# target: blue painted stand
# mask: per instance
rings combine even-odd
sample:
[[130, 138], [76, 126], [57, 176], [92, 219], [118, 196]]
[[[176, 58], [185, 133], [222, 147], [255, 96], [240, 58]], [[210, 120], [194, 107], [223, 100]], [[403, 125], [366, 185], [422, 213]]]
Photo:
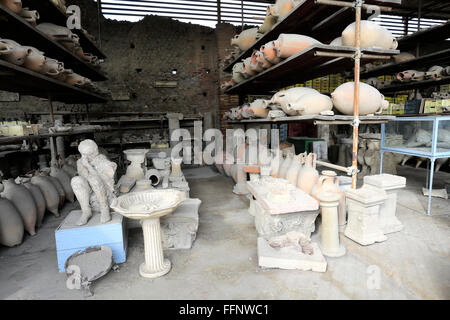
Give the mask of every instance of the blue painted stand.
[[92, 246], [99, 246], [104, 245], [110, 247], [112, 250], [115, 263], [122, 263], [126, 261], [127, 243], [127, 231], [125, 219], [122, 215], [115, 213], [111, 213], [112, 220], [104, 224], [100, 224], [100, 214], [94, 214], [87, 224], [82, 226], [77, 226], [76, 223], [81, 215], [81, 210], [76, 210], [69, 213], [65, 219], [55, 231], [55, 235], [57, 254], [58, 266], [59, 272], [65, 272], [64, 264], [68, 257], [79, 250], [83, 250]]

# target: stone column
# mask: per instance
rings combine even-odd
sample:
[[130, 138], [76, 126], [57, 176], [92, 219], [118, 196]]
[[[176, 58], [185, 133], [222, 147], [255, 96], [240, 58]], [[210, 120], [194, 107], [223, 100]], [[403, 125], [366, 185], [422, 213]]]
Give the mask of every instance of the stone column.
[[148, 219], [142, 220], [142, 225], [144, 238], [145, 258], [145, 263], [140, 264], [139, 272], [142, 277], [150, 278], [154, 278], [162, 276], [166, 274], [170, 271], [171, 267], [171, 263], [168, 259], [164, 259], [162, 246], [162, 242], [160, 226], [160, 221], [159, 217], [154, 219]]
[[397, 232], [403, 229], [402, 223], [397, 219], [396, 214], [396, 210], [397, 194], [398, 190], [406, 186], [406, 178], [394, 175], [388, 174], [380, 174], [378, 175], [368, 176], [364, 177], [364, 184], [370, 185], [376, 187], [383, 189], [386, 193], [387, 197], [386, 201], [381, 205], [379, 219], [379, 226], [383, 232], [385, 234]]
[[322, 221], [321, 228], [321, 248], [323, 255], [330, 257], [339, 257], [345, 255], [346, 251], [345, 247], [340, 243], [338, 223], [338, 207], [340, 198], [339, 194], [328, 192], [321, 192], [318, 196], [320, 203]]
[[386, 241], [387, 237], [384, 234], [379, 225], [380, 206], [383, 205], [387, 197], [386, 192], [383, 190], [369, 185], [365, 185], [359, 189], [350, 189], [346, 191], [348, 214], [348, 222], [344, 234], [347, 237], [362, 245], [369, 245], [378, 242]]

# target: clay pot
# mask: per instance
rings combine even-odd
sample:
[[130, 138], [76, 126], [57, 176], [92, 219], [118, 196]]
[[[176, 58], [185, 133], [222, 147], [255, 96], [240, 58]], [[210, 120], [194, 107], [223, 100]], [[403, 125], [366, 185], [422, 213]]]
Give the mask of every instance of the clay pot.
[[42, 224], [46, 209], [46, 202], [44, 196], [41, 191], [39, 187], [30, 183], [26, 183], [22, 185], [24, 186], [29, 190], [32, 195], [36, 205], [37, 211], [37, 215], [36, 226], [39, 228]]
[[268, 6], [265, 19], [263, 23], [258, 30], [259, 33], [264, 34], [272, 30], [278, 19], [277, 17], [272, 15], [270, 12], [270, 8]]
[[240, 62], [235, 64], [232, 69], [232, 76], [235, 83], [239, 83], [245, 81], [245, 78], [243, 74], [241, 73], [243, 73], [245, 69], [244, 67], [244, 63]]
[[341, 195], [340, 196], [339, 200], [338, 213], [338, 225], [342, 226], [346, 224], [346, 209], [345, 192], [339, 186], [339, 180], [336, 173], [330, 170], [324, 170], [317, 183], [312, 189], [311, 194], [315, 199], [319, 201], [318, 195], [324, 192], [329, 192]]
[[73, 34], [68, 28], [50, 23], [44, 22], [46, 23], [40, 23], [36, 28], [40, 30], [42, 32], [46, 34], [51, 38], [57, 41], [69, 41], [73, 43]]
[[394, 56], [393, 58], [395, 63], [399, 63], [409, 61], [415, 59], [415, 56], [413, 54], [406, 52], [402, 52], [399, 54]]
[[253, 71], [250, 66], [251, 57], [249, 57], [243, 60], [244, 66], [244, 72], [243, 70], [242, 74], [245, 78], [249, 78], [257, 74], [257, 72]]
[[269, 61], [264, 58], [264, 54], [260, 51], [256, 51], [252, 54], [254, 54], [256, 62], [258, 63], [261, 68], [266, 69], [271, 67], [273, 65]]
[[239, 47], [241, 49], [240, 50], [244, 51], [250, 48], [262, 35], [263, 34], [258, 33], [258, 28], [251, 28], [241, 32], [239, 35], [234, 36], [231, 40], [231, 45], [235, 45]]
[[21, 12], [22, 8], [22, 4], [21, 0], [0, 0], [0, 4], [4, 5], [7, 8], [13, 12], [17, 14], [18, 14]]
[[257, 99], [250, 104], [250, 109], [252, 113], [255, 117], [262, 118], [267, 118], [269, 110], [268, 108], [269, 100], [259, 99]]
[[57, 60], [46, 57], [44, 66], [41, 73], [49, 76], [55, 78], [62, 72], [66, 69], [64, 69], [64, 64], [61, 62], [57, 61]]
[[250, 58], [250, 67], [251, 71], [256, 72], [254, 73], [259, 73], [263, 71], [264, 69], [262, 65], [257, 61], [257, 57], [256, 53], [259, 51], [254, 51], [251, 57]]
[[[387, 29], [380, 25], [370, 21], [366, 20], [361, 20], [361, 41], [360, 43], [361, 47], [369, 47], [387, 49], [397, 49], [398, 44], [391, 32]], [[355, 22], [352, 22], [342, 33], [342, 44], [345, 46], [355, 46]]]
[[23, 66], [28, 69], [32, 70], [36, 72], [42, 73], [46, 60], [44, 53], [33, 47], [23, 47], [28, 50], [28, 54], [25, 59]]
[[306, 49], [312, 45], [316, 44], [320, 44], [320, 42], [310, 37], [302, 35], [296, 34], [281, 34], [275, 42], [274, 40], [274, 48], [277, 53], [277, 57], [284, 58], [288, 58], [293, 55]]
[[290, 14], [290, 13], [297, 5], [300, 1], [296, 0], [277, 0], [275, 4], [273, 6], [271, 10], [271, 13], [279, 19], [280, 21]]
[[315, 115], [325, 111], [330, 111], [333, 107], [333, 103], [330, 97], [319, 93], [310, 93], [302, 96], [295, 102], [286, 106], [290, 110], [294, 110], [300, 115]]
[[56, 188], [51, 181], [49, 181], [46, 177], [42, 176], [35, 176], [31, 179], [31, 183], [38, 186], [44, 196], [46, 202], [46, 206], [47, 210], [54, 214], [57, 217], [59, 217], [59, 210], [58, 208], [60, 199], [59, 194]]
[[425, 77], [425, 73], [420, 71], [412, 70], [408, 70], [400, 72], [396, 75], [396, 79], [402, 82], [416, 81], [420, 81], [424, 80]]
[[329, 45], [332, 46], [342, 46], [342, 37], [338, 37], [334, 39]]
[[36, 27], [36, 22], [40, 17], [38, 11], [34, 10], [30, 10], [27, 8], [23, 8], [19, 14], [22, 17], [29, 23], [33, 26]]
[[54, 77], [55, 79], [61, 81], [61, 82], [65, 82], [69, 75], [73, 74], [73, 71], [70, 69], [64, 69], [63, 71], [59, 73], [56, 77]]
[[59, 196], [59, 201], [58, 208], [61, 209], [63, 208], [65, 201], [65, 194], [64, 189], [62, 185], [59, 181], [59, 180], [54, 177], [50, 176], [44, 176], [47, 180], [51, 182], [57, 191]]
[[287, 90], [283, 90], [276, 93], [271, 99], [270, 103], [274, 104], [278, 104], [283, 111], [289, 115], [297, 115], [297, 110], [293, 109], [292, 110], [292, 106], [302, 97], [307, 94], [321, 94], [316, 90], [311, 88], [305, 87], [295, 87]]
[[437, 80], [441, 78], [444, 72], [444, 68], [440, 66], [433, 66], [426, 72], [426, 76]]
[[12, 247], [21, 244], [23, 239], [24, 229], [24, 225], [20, 214], [12, 202], [7, 199], [0, 198], [0, 244], [5, 246]]
[[50, 175], [58, 180], [63, 188], [65, 197], [65, 199], [72, 203], [75, 201], [75, 197], [71, 184], [71, 177], [62, 169], [57, 168], [52, 166]]
[[33, 197], [31, 193], [27, 188], [22, 185], [17, 185], [12, 178], [8, 180], [4, 181], [3, 180], [4, 190], [1, 196], [11, 201], [17, 209], [21, 216], [23, 221], [25, 230], [31, 235], [35, 235], [35, 230], [37, 218], [37, 209], [36, 204]]
[[274, 41], [271, 41], [260, 47], [260, 52], [262, 52], [265, 59], [272, 64], [276, 64], [280, 62], [281, 60], [281, 58], [277, 56], [277, 52], [275, 49], [274, 45]]
[[317, 154], [311, 153], [306, 157], [304, 166], [300, 170], [298, 175], [297, 186], [299, 188], [308, 194], [311, 194], [312, 189], [314, 185], [318, 182], [319, 175], [316, 169], [316, 164]]
[[[375, 114], [379, 114], [389, 106], [389, 102], [385, 100], [383, 95], [375, 88], [364, 83], [360, 83], [359, 113], [359, 115]], [[347, 82], [340, 86], [331, 94], [334, 106], [342, 113], [348, 115], [353, 115], [354, 89], [354, 82]]]
[[285, 156], [287, 157], [280, 157], [281, 161], [278, 174], [279, 178], [284, 179], [286, 179], [287, 173], [291, 165], [294, 155], [290, 153]]
[[78, 74], [74, 73], [68, 73], [65, 82], [71, 85], [77, 86], [81, 86], [85, 85], [88, 81], [88, 79]]
[[21, 46], [21, 45], [14, 41], [9, 39], [2, 39], [1, 38], [0, 43], [3, 43], [3, 48], [7, 47], [7, 50], [2, 50], [4, 51], [0, 56], [3, 59], [7, 61], [16, 65], [23, 65], [28, 54], [28, 50], [24, 47]]
[[303, 158], [303, 154], [299, 154], [301, 155], [295, 156], [293, 157], [290, 165], [287, 171], [286, 176], [286, 180], [287, 180], [292, 184], [296, 186], [297, 184], [298, 179], [298, 175], [302, 166]]

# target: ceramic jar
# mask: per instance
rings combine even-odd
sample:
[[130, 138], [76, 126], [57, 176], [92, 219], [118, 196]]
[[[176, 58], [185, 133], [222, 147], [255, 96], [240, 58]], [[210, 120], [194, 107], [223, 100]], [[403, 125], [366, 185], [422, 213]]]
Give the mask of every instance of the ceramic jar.
[[65, 69], [59, 73], [56, 77], [54, 77], [55, 79], [60, 81], [62, 82], [66, 82], [67, 78], [72, 74], [73, 74], [73, 70], [69, 69]]
[[281, 60], [281, 58], [277, 56], [277, 52], [274, 47], [274, 41], [271, 41], [260, 47], [260, 52], [262, 52], [265, 59], [266, 60], [272, 64], [276, 64], [280, 62]]
[[42, 73], [51, 77], [56, 78], [60, 73], [64, 71], [64, 64], [61, 62], [57, 61], [57, 60], [46, 57], [45, 62], [45, 64], [41, 73]]
[[23, 221], [25, 230], [31, 235], [35, 235], [35, 230], [37, 218], [37, 209], [36, 204], [32, 195], [29, 190], [22, 185], [17, 185], [13, 179], [3, 181], [4, 189], [1, 196], [11, 201], [17, 209], [21, 216]]
[[250, 48], [262, 35], [263, 34], [258, 33], [258, 28], [251, 28], [241, 32], [239, 35], [234, 36], [231, 40], [231, 45], [235, 45], [239, 47], [240, 50], [244, 51]]
[[59, 196], [59, 209], [62, 209], [64, 205], [65, 201], [65, 194], [64, 189], [62, 185], [59, 181], [59, 180], [54, 177], [50, 176], [44, 176], [44, 178], [45, 178], [53, 184], [57, 191]]
[[298, 100], [302, 97], [307, 94], [321, 94], [316, 90], [311, 88], [305, 87], [295, 87], [289, 89], [280, 91], [275, 94], [270, 101], [271, 104], [275, 104], [280, 106], [280, 107], [286, 114], [291, 115], [297, 115], [297, 110], [293, 109], [293, 107]]
[[[360, 45], [362, 48], [369, 47], [387, 49], [397, 49], [398, 44], [394, 37], [390, 31], [384, 27], [378, 24], [371, 21], [365, 20], [361, 20], [361, 40]], [[342, 31], [342, 44], [345, 46], [355, 46], [355, 21]]]
[[295, 186], [297, 185], [298, 177], [298, 176], [303, 164], [303, 154], [299, 154], [299, 155], [293, 157], [290, 165], [288, 169], [286, 174], [286, 178], [289, 182]]
[[296, 102], [287, 104], [287, 109], [291, 110], [295, 110], [297, 114], [302, 115], [316, 115], [322, 112], [327, 111], [331, 111], [333, 107], [333, 103], [330, 97], [323, 94], [317, 93], [308, 93], [299, 98]]
[[262, 118], [267, 118], [268, 114], [269, 111], [268, 106], [269, 101], [267, 100], [261, 99], [257, 99], [250, 104], [250, 109], [252, 113], [255, 117]]
[[74, 73], [68, 73], [66, 78], [65, 81], [67, 84], [77, 86], [82, 86], [86, 84], [88, 82], [86, 78], [80, 75], [73, 72]]
[[260, 51], [255, 51], [253, 54], [255, 57], [256, 62], [259, 64], [262, 69], [267, 69], [271, 67], [272, 65], [272, 63], [265, 59], [264, 54]]
[[71, 177], [62, 169], [54, 167], [53, 168], [52, 166], [50, 175], [58, 180], [63, 188], [65, 196], [65, 199], [72, 203], [75, 201], [75, 196], [73, 190], [71, 186]]
[[[360, 83], [359, 110], [359, 115], [379, 114], [389, 106], [389, 102], [385, 100], [383, 95], [375, 88], [365, 83]], [[341, 85], [331, 94], [334, 106], [342, 113], [348, 115], [353, 115], [354, 91], [354, 82], [348, 82]]]
[[232, 69], [232, 80], [233, 78], [234, 82], [239, 83], [245, 81], [245, 78], [243, 74], [241, 74], [245, 71], [244, 64], [243, 62], [239, 62], [234, 65]]
[[33, 26], [36, 27], [36, 22], [40, 17], [38, 11], [34, 10], [30, 10], [27, 8], [23, 8], [19, 14], [22, 17], [29, 23]]
[[338, 37], [334, 39], [329, 45], [332, 46], [342, 46], [342, 37]]
[[36, 205], [37, 211], [37, 215], [36, 226], [39, 228], [42, 224], [46, 209], [46, 204], [44, 196], [38, 186], [34, 185], [33, 184], [28, 182], [23, 184], [30, 192], [32, 195]]
[[0, 4], [4, 5], [7, 8], [13, 12], [17, 14], [18, 14], [21, 12], [22, 8], [22, 4], [21, 0], [0, 0]]
[[277, 16], [280, 21], [290, 14], [291, 11], [302, 1], [298, 0], [277, 0], [275, 4], [273, 6], [271, 12], [274, 16]]
[[280, 159], [282, 159], [281, 162], [279, 169], [279, 173], [278, 171], [279, 178], [286, 179], [286, 176], [289, 169], [293, 160], [294, 155], [290, 153], [288, 153], [284, 159], [281, 156]]
[[308, 194], [311, 194], [312, 189], [314, 185], [318, 182], [319, 175], [316, 169], [316, 164], [317, 154], [311, 153], [305, 158], [305, 162], [298, 175], [297, 186], [299, 188]]
[[258, 73], [262, 72], [264, 69], [262, 65], [260, 65], [257, 59], [257, 53], [260, 51], [255, 51], [252, 54], [251, 58], [250, 56], [250, 68], [253, 72]]
[[47, 210], [54, 214], [57, 217], [59, 217], [59, 210], [58, 208], [60, 199], [59, 194], [56, 188], [49, 180], [42, 176], [35, 176], [31, 179], [31, 183], [38, 186], [44, 196], [46, 202], [46, 206]]
[[312, 189], [311, 195], [317, 200], [319, 200], [318, 195], [322, 193], [328, 192], [340, 195], [339, 196], [338, 215], [338, 222], [339, 230], [342, 231], [346, 223], [346, 211], [345, 192], [339, 186], [339, 180], [336, 173], [330, 170], [323, 170], [321, 175], [316, 185]]
[[288, 58], [295, 54], [304, 50], [312, 45], [317, 44], [321, 44], [320, 42], [310, 37], [302, 35], [296, 34], [281, 34], [275, 42], [274, 40], [274, 48], [276, 51], [277, 57], [282, 58]]
[[252, 70], [250, 65], [251, 59], [251, 57], [249, 57], [243, 60], [244, 66], [244, 72], [243, 70], [242, 74], [245, 78], [249, 78], [257, 74], [258, 73]]
[[12, 247], [21, 244], [22, 242], [24, 231], [24, 227], [22, 219], [20, 214], [12, 202], [7, 199], [0, 198], [0, 244], [8, 247]]
[[23, 65], [28, 54], [28, 50], [27, 49], [16, 42], [12, 40], [8, 39], [1, 39], [0, 42], [0, 46], [4, 48], [0, 57], [5, 60], [16, 65]]
[[266, 34], [267, 32], [271, 31], [276, 23], [278, 18], [276, 16], [272, 15], [270, 11], [271, 11], [269, 7], [267, 9], [266, 16], [263, 23], [258, 30], [258, 32], [262, 34]]
[[27, 51], [28, 49], [28, 54], [25, 59], [23, 66], [28, 69], [41, 73], [43, 70], [46, 60], [44, 53], [33, 47], [24, 47]]
[[150, 181], [150, 185], [152, 186], [156, 186], [160, 183], [161, 179], [161, 175], [157, 169], [149, 169], [151, 170], [147, 170], [145, 177], [146, 179]]

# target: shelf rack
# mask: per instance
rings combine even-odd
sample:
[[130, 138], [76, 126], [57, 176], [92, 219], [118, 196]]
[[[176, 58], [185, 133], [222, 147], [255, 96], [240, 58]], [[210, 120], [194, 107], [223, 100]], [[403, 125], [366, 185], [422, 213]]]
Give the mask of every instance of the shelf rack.
[[[354, 120], [354, 116], [342, 115], [335, 115], [331, 116], [321, 115], [305, 115], [303, 116], [293, 116], [281, 117], [270, 119], [251, 119], [235, 121], [226, 121], [230, 124], [268, 123], [285, 123], [303, 121], [314, 121], [314, 124], [346, 124], [351, 125]], [[386, 115], [375, 115], [373, 116], [359, 116], [360, 124], [379, 124], [386, 123], [390, 120], [396, 119], [396, 116]]]
[[[21, 17], [2, 5], [0, 5], [0, 38], [12, 39], [22, 45], [35, 47], [44, 52], [46, 56], [57, 60], [63, 62], [66, 69], [72, 69], [73, 71], [94, 81], [102, 81], [107, 80], [107, 77], [101, 72], [89, 64], [57, 42], [51, 39], [45, 34], [38, 29], [32, 26]], [[41, 2], [49, 2], [47, 1], [38, 1]]]
[[[269, 89], [276, 90], [287, 86], [295, 82], [300, 83], [312, 79], [341, 71], [352, 67], [352, 62], [345, 58], [350, 58], [354, 56], [356, 52], [355, 47], [341, 46], [319, 45], [315, 44], [302, 51], [250, 78], [226, 90], [225, 93], [230, 94], [236, 94], [244, 92], [256, 94], [267, 93]], [[361, 51], [362, 54], [361, 59], [390, 59], [392, 55], [398, 54], [399, 50], [387, 50], [371, 48], [363, 48]]]
[[[337, 117], [320, 119], [315, 115], [316, 120], [299, 117], [291, 120], [281, 119], [281, 121], [299, 121], [312, 120], [316, 123], [326, 123], [330, 124], [334, 121], [352, 125], [353, 133], [352, 166], [348, 168], [332, 165], [332, 168], [352, 174], [352, 188], [356, 190], [357, 176], [358, 129], [363, 117], [359, 115], [359, 92], [361, 59], [367, 58], [380, 59], [390, 58], [391, 56], [400, 53], [396, 50], [392, 51], [377, 56], [365, 48], [361, 48], [360, 29], [363, 8], [368, 8], [370, 1], [363, 4], [363, 0], [347, 1], [321, 0], [307, 1], [292, 11], [288, 17], [278, 23], [273, 30], [261, 38], [250, 48], [223, 70], [228, 72], [235, 63], [250, 55], [253, 49], [271, 40], [283, 32], [294, 32], [312, 36], [319, 40], [317, 30], [328, 26], [328, 35], [331, 40], [336, 34], [332, 32], [341, 32], [343, 22], [339, 18], [340, 14], [355, 7], [355, 47], [350, 48], [325, 46], [319, 47], [315, 46], [305, 50], [273, 67], [224, 92], [229, 94], [238, 92], [242, 94], [250, 83], [256, 92], [256, 86], [260, 86], [267, 90], [272, 84], [272, 89], [283, 84], [279, 77], [283, 76], [283, 83], [285, 75], [289, 75], [287, 81], [297, 83], [307, 78], [311, 79], [328, 70], [327, 74], [331, 73], [348, 69], [348, 64], [342, 59], [347, 58], [354, 58], [354, 80], [355, 84], [353, 116], [342, 120]], [[319, 21], [321, 22], [313, 27], [309, 26], [310, 32], [302, 32], [301, 28], [305, 28], [306, 21], [310, 23], [318, 18], [317, 14], [325, 8], [335, 9], [340, 8]], [[307, 66], [314, 63], [307, 63], [307, 59], [314, 59], [316, 63], [321, 62], [321, 64], [308, 70]], [[389, 116], [380, 116], [379, 123], [394, 119]], [[380, 11], [390, 11], [392, 8], [379, 6]], [[289, 29], [289, 23], [297, 24], [299, 28]], [[298, 68], [292, 73], [289, 68]], [[236, 123], [245, 124], [244, 120]], [[328, 58], [321, 61], [324, 57]], [[291, 21], [293, 17], [297, 18]], [[262, 79], [265, 81], [257, 81]]]
[[[48, 22], [63, 26], [66, 26], [68, 15], [60, 10], [53, 2], [49, 1], [22, 0], [23, 6], [28, 7], [39, 12], [40, 16], [39, 23]], [[85, 53], [90, 53], [96, 56], [101, 59], [105, 59], [106, 56], [97, 46], [83, 31], [78, 29], [75, 29], [71, 31], [75, 33], [80, 37], [80, 43]]]
[[416, 48], [417, 43], [432, 43], [445, 40], [450, 38], [450, 20], [448, 22], [416, 32], [410, 35], [405, 36], [398, 40], [398, 47], [401, 51], [405, 51], [410, 50]]
[[[340, 36], [344, 26], [346, 26], [355, 21], [351, 6], [352, 2], [346, 1], [339, 1], [342, 3], [348, 2], [346, 6], [331, 6], [325, 1], [311, 0], [307, 0], [297, 7], [287, 16], [276, 24], [273, 29], [265, 34], [248, 49], [242, 53], [228, 65], [224, 69], [225, 72], [231, 72], [233, 65], [252, 55], [254, 50], [271, 41], [276, 40], [281, 33], [295, 33], [310, 36], [323, 43], [328, 43]], [[366, 4], [379, 4], [383, 2], [374, 0], [367, 0]], [[362, 12], [363, 19], [369, 16], [366, 12]], [[383, 11], [390, 10], [390, 8], [385, 7], [381, 7]]]

